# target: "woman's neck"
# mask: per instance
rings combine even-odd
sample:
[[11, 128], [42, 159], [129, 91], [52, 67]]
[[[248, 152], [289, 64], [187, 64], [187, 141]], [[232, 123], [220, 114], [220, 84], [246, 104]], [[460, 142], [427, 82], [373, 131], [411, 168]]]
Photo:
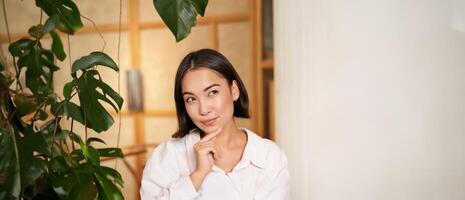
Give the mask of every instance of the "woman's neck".
[[233, 120], [227, 125], [226, 125], [218, 136], [216, 136], [215, 143], [217, 145], [221, 147], [229, 149], [232, 148], [239, 146], [237, 145], [242, 145], [244, 137], [243, 132], [242, 130], [237, 127], [234, 120]]

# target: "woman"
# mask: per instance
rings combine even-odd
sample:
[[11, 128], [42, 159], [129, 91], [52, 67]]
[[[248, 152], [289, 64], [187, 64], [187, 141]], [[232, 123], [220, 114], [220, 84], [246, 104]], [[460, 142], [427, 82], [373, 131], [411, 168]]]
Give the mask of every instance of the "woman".
[[238, 128], [235, 121], [235, 117], [248, 118], [248, 95], [243, 83], [231, 64], [222, 54], [210, 49], [203, 49], [188, 54], [182, 61], [178, 69], [175, 80], [175, 89], [174, 93], [178, 120], [178, 130], [172, 138], [159, 145], [154, 151], [145, 168], [142, 179], [141, 196], [143, 200], [154, 199], [249, 199], [287, 199], [289, 190], [289, 175], [286, 156], [274, 142], [261, 138], [251, 131], [244, 128]]

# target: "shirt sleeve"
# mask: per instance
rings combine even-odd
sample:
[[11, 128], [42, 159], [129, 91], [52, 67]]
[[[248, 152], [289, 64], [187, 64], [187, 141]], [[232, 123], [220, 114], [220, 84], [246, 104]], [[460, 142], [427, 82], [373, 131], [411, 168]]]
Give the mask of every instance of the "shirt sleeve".
[[260, 191], [256, 199], [265, 200], [285, 200], [290, 199], [289, 194], [290, 188], [289, 184], [290, 180], [290, 174], [289, 174], [287, 158], [283, 151], [281, 153], [279, 163], [276, 163], [276, 168], [270, 172], [270, 178], [269, 180]]
[[155, 149], [144, 170], [142, 178], [140, 193], [142, 200], [189, 200], [196, 199], [199, 195], [192, 183], [189, 174], [184, 174], [180, 173], [176, 155], [176, 151], [173, 144], [168, 141], [159, 146]]

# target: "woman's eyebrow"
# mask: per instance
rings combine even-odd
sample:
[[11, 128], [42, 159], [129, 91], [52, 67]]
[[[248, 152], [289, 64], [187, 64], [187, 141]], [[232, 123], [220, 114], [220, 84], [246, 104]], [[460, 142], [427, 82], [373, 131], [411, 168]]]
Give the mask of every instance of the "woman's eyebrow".
[[[213, 84], [207, 87], [203, 90], [204, 92], [208, 90], [213, 87], [218, 86], [219, 86], [221, 85], [216, 83], [214, 84]], [[188, 94], [193, 95], [195, 95], [191, 92], [183, 92], [182, 94], [183, 96]]]
[[204, 92], [208, 90], [213, 87], [217, 86], [221, 86], [220, 85], [215, 83], [216, 84], [213, 84], [209, 86], [204, 89]]

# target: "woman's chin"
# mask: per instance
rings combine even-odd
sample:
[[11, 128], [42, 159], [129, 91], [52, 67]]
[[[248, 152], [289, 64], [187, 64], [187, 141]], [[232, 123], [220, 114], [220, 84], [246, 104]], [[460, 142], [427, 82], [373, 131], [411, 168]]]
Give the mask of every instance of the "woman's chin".
[[200, 128], [202, 131], [203, 132], [208, 135], [208, 134], [213, 133], [214, 133], [221, 127], [217, 126], [208, 126], [206, 127], [202, 127]]

